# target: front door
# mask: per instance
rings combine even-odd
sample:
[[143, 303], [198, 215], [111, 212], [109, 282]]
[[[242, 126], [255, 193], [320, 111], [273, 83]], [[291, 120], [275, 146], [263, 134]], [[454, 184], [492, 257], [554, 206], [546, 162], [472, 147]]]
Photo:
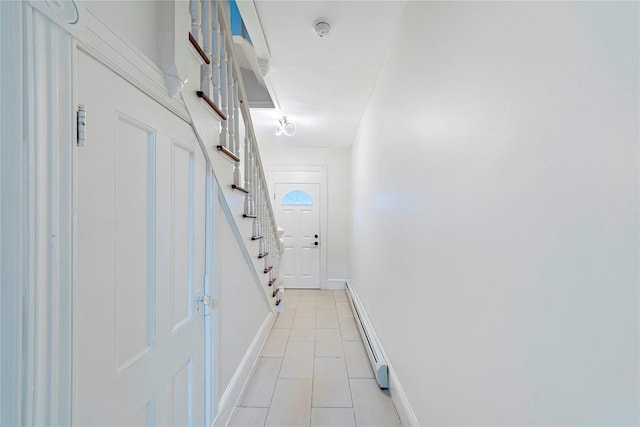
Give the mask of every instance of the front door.
[[280, 267], [280, 275], [286, 288], [307, 288], [316, 289], [320, 288], [320, 252], [319, 247], [320, 243], [319, 184], [315, 183], [276, 183], [274, 187], [275, 191], [274, 209], [277, 216], [277, 222], [284, 230], [284, 246], [285, 250]]
[[85, 104], [87, 113], [86, 146], [77, 147], [77, 257], [74, 316], [74, 425], [204, 425], [204, 332], [203, 305], [196, 300], [202, 294], [205, 256], [205, 203], [206, 163], [190, 126], [92, 58], [77, 53], [78, 103]]

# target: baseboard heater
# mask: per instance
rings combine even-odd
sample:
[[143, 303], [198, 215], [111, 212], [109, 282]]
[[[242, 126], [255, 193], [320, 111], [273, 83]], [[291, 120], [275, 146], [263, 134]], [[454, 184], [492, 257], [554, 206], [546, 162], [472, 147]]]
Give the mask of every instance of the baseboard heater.
[[364, 346], [366, 350], [374, 372], [378, 384], [381, 389], [388, 389], [388, 367], [374, 333], [372, 328], [363, 310], [358, 297], [354, 294], [351, 283], [346, 281], [346, 291], [354, 316], [355, 321], [361, 334]]

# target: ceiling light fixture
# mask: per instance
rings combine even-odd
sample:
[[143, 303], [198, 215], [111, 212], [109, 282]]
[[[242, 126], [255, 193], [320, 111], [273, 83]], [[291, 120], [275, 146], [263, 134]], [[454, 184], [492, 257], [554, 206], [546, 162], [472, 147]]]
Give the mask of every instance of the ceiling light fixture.
[[296, 131], [296, 125], [292, 122], [288, 121], [286, 116], [282, 116], [278, 121], [278, 126], [275, 133], [276, 135], [280, 135], [283, 134], [287, 136], [292, 136]]

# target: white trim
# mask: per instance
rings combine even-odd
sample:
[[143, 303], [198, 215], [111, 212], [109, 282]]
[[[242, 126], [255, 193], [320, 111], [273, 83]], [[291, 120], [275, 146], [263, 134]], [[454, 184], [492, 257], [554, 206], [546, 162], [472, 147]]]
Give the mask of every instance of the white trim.
[[328, 279], [323, 287], [323, 289], [332, 290], [342, 290], [346, 289], [345, 283], [348, 279]]
[[215, 385], [217, 376], [215, 366], [218, 358], [216, 352], [218, 346], [214, 347], [217, 335], [214, 322], [216, 296], [215, 293], [214, 266], [216, 256], [214, 240], [216, 221], [215, 223], [214, 205], [217, 195], [215, 178], [209, 162], [207, 160], [206, 165], [205, 191], [206, 195], [205, 208], [205, 273], [203, 288], [204, 295], [210, 295], [213, 299], [213, 303], [204, 306], [204, 379], [205, 391], [204, 395], [205, 409], [205, 426], [211, 425], [215, 414]]
[[85, 23], [86, 33], [80, 39], [79, 49], [102, 64], [152, 98], [186, 122], [192, 123], [183, 101], [180, 97], [171, 98], [167, 92], [165, 73], [132, 44], [118, 35], [107, 25], [96, 16], [88, 9], [83, 9], [81, 22]]
[[[32, 8], [28, 6], [25, 10], [26, 35], [24, 52], [27, 61], [25, 70], [26, 130], [25, 139], [30, 151], [29, 166], [32, 181], [30, 214], [31, 262], [30, 297], [26, 302], [31, 324], [28, 328], [31, 347], [27, 359], [31, 361], [30, 386], [36, 389], [26, 422], [36, 424], [71, 424], [72, 323], [73, 267], [73, 168], [75, 132], [73, 88], [73, 59], [74, 47], [72, 38], [66, 31]], [[55, 52], [55, 55], [42, 55], [43, 51]]]
[[[3, 374], [2, 390], [6, 390], [8, 380], [10, 393], [3, 392], [3, 412], [0, 424], [37, 425], [71, 425], [72, 384], [71, 380], [72, 358], [73, 212], [73, 161], [75, 125], [73, 119], [73, 58], [74, 44], [68, 33], [26, 2], [2, 2], [2, 40], [11, 43], [2, 45], [2, 98], [0, 116], [2, 123], [2, 155], [5, 168], [2, 172], [2, 302], [3, 328], [11, 327], [11, 333], [3, 332], [2, 371], [13, 375], [7, 377]], [[7, 345], [16, 346], [10, 354]]]
[[[393, 368], [393, 364], [386, 353], [382, 344], [375, 333], [375, 328], [369, 319], [364, 306], [359, 304], [360, 313], [369, 323], [370, 329], [369, 333], [372, 334], [382, 355], [386, 361], [388, 367], [389, 383], [389, 392], [397, 411], [403, 426], [421, 427], [407, 396]], [[349, 286], [351, 293], [359, 302], [360, 300], [356, 288], [350, 283]]]
[[[29, 0], [28, 5], [43, 14], [70, 34], [78, 41], [78, 48], [151, 97], [186, 122], [191, 123], [190, 118], [180, 97], [171, 98], [168, 93], [166, 78], [164, 71], [129, 41], [123, 38], [87, 8], [92, 2], [81, 2], [78, 9], [79, 17], [78, 24], [68, 24], [50, 7], [49, 2]], [[171, 54], [175, 57], [179, 56], [183, 57], [186, 52], [179, 54], [175, 52], [175, 45], [166, 47], [172, 49]], [[188, 42], [185, 34], [184, 45], [186, 50]], [[163, 16], [162, 19], [171, 19]]]
[[[298, 174], [294, 182], [305, 183], [317, 183], [320, 187], [320, 230], [319, 230], [321, 242], [326, 242], [326, 239], [329, 234], [328, 219], [328, 168], [327, 164], [293, 165], [287, 165], [276, 164], [269, 165], [268, 176], [268, 182], [271, 196], [275, 191], [275, 183], [289, 183], [294, 181], [289, 180], [279, 181], [276, 174]], [[320, 270], [319, 285], [320, 289], [335, 289], [331, 287], [325, 287], [329, 284], [328, 277], [328, 271], [327, 258], [328, 260], [327, 244], [320, 244]], [[304, 172], [309, 174], [303, 177]]]
[[250, 378], [255, 369], [260, 354], [270, 331], [275, 321], [275, 316], [273, 312], [269, 312], [241, 361], [219, 402], [218, 411], [213, 425], [216, 427], [222, 427], [226, 425], [231, 417], [233, 410], [244, 392]]
[[23, 148], [23, 66], [22, 55], [23, 43], [22, 36], [23, 6], [18, 2], [0, 2], [0, 51], [2, 58], [0, 62], [0, 149], [0, 232], [0, 284], [0, 373], [0, 425], [24, 425], [21, 412], [21, 406], [23, 391], [26, 386], [23, 370], [23, 339], [22, 292], [26, 287], [28, 268], [25, 264], [26, 260], [24, 232], [26, 228], [25, 204], [28, 199], [28, 188], [24, 188], [24, 167], [28, 165]]
[[257, 56], [260, 60], [269, 61], [270, 55], [268, 43], [264, 34], [259, 15], [255, 5], [253, 1], [238, 1], [237, 6], [249, 34]]
[[212, 348], [211, 352], [212, 358], [212, 398], [210, 412], [212, 419], [212, 425], [218, 415], [218, 405], [220, 394], [220, 382], [218, 381], [220, 369], [220, 342], [221, 332], [220, 311], [217, 306], [221, 295], [221, 282], [219, 278], [220, 264], [220, 232], [218, 203], [219, 193], [219, 184], [213, 170], [210, 164], [207, 164], [211, 171], [211, 222], [211, 254], [212, 258], [210, 283], [211, 291], [214, 301], [211, 320], [213, 333], [212, 340]]
[[[389, 365], [389, 391], [399, 417], [403, 426], [420, 427], [420, 424], [406, 395], [393, 368]], [[388, 360], [383, 348], [382, 352]]]

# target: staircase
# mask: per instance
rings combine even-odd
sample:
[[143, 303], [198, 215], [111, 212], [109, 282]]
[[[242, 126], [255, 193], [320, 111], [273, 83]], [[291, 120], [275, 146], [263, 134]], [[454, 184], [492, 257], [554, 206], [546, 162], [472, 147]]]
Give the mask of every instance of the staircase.
[[281, 300], [278, 284], [278, 276], [282, 246], [277, 233], [277, 228], [251, 118], [240, 67], [237, 63], [230, 23], [229, 3], [217, 0], [190, 0], [189, 7], [191, 26], [188, 35], [190, 50], [187, 73], [188, 79], [181, 91], [194, 130], [211, 166], [219, 187], [219, 198], [227, 217], [232, 223], [249, 257], [253, 269], [263, 285], [263, 290], [274, 310]]

